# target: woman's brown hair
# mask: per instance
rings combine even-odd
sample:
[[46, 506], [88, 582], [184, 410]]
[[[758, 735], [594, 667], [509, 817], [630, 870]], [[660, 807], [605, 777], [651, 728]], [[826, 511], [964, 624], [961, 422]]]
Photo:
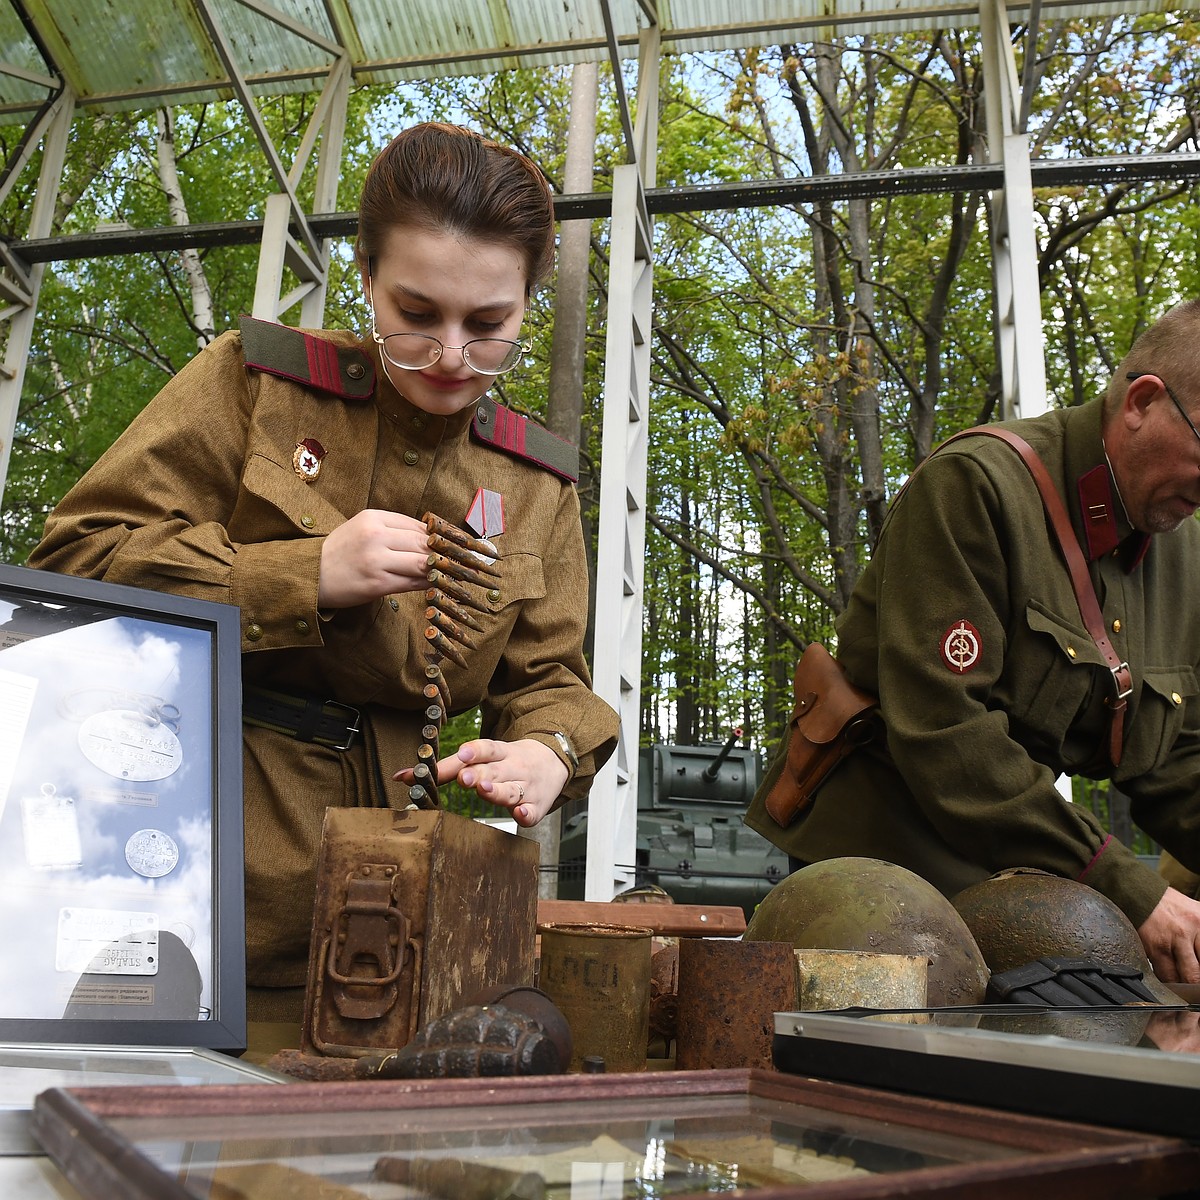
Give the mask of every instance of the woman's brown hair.
[[552, 194], [544, 176], [529, 159], [512, 149], [465, 128], [432, 121], [417, 125], [398, 134], [378, 155], [369, 168], [361, 196], [355, 254], [360, 265], [367, 266], [380, 252], [387, 229], [400, 225], [507, 243], [524, 255], [530, 289], [550, 273], [553, 262], [555, 229]]

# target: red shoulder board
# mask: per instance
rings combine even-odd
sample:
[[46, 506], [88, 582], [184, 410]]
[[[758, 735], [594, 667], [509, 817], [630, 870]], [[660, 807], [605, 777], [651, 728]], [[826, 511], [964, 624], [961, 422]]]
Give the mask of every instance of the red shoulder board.
[[243, 316], [239, 322], [246, 365], [250, 368], [294, 381], [348, 400], [366, 399], [374, 393], [375, 370], [373, 361], [355, 346], [340, 346], [331, 340], [280, 324]]
[[576, 448], [536, 423], [484, 397], [477, 404], [471, 427], [472, 434], [476, 439], [516, 457], [533, 463], [571, 483], [577, 482], [579, 475], [579, 456]]

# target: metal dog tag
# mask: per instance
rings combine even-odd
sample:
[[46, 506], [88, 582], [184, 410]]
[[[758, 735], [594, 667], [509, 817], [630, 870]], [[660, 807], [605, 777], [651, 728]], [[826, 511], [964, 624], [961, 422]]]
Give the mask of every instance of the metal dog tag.
[[153, 975], [158, 971], [158, 927], [156, 914], [118, 910], [78, 908], [62, 908], [59, 913], [56, 949], [56, 970], [78, 974]]
[[58, 795], [53, 784], [42, 784], [40, 795], [22, 797], [22, 822], [26, 860], [30, 867], [42, 869], [71, 869], [79, 866], [83, 860], [75, 802], [71, 797]]
[[134, 833], [127, 841], [125, 848], [125, 857], [128, 864], [136, 873], [148, 878], [157, 878], [169, 874], [179, 862], [179, 851], [177, 843], [164, 831], [152, 829], [143, 829]]
[[78, 734], [80, 749], [90, 762], [114, 777], [135, 781], [146, 781], [164, 778], [174, 773], [182, 763], [183, 751], [178, 737], [166, 724], [153, 720], [134, 710], [114, 709], [92, 714], [82, 721]]

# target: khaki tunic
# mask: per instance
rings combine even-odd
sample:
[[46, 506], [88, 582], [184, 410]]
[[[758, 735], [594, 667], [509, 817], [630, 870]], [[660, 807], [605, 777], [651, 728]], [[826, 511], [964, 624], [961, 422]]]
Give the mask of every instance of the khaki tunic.
[[[1110, 482], [1101, 437], [1100, 402], [1039, 417], [1014, 426], [1039, 454], [1066, 503], [1090, 566], [1110, 640], [1133, 674], [1122, 762], [1115, 772], [1095, 759], [1104, 742], [1108, 672], [1084, 625], [1060, 552], [1048, 529], [1039, 493], [1016, 453], [994, 437], [959, 440], [930, 458], [894, 505], [875, 553], [838, 625], [838, 656], [854, 683], [880, 696], [888, 743], [852, 755], [818, 791], [811, 815], [783, 831], [766, 814], [763, 801], [782, 764], [775, 762], [746, 822], [802, 861], [861, 855], [897, 862], [930, 880], [948, 895], [1006, 866], [1030, 866], [1084, 881], [1110, 898], [1139, 926], [1164, 892], [1165, 880], [1109, 835], [1085, 808], [1066, 803], [1054, 785], [1059, 773], [1112, 777], [1131, 798], [1133, 819], [1188, 867], [1200, 871], [1200, 695], [1200, 525], [1195, 520], [1149, 540], [1131, 530]], [[942, 653], [943, 639], [962, 622], [977, 657], [953, 670]], [[1100, 495], [1089, 495], [1087, 530], [1077, 482], [1086, 478]]]
[[[315, 867], [325, 806], [406, 805], [407, 789], [391, 780], [392, 772], [415, 763], [424, 706], [424, 594], [409, 593], [339, 611], [317, 611], [319, 561], [325, 535], [366, 507], [419, 516], [430, 510], [461, 526], [479, 487], [502, 495], [507, 529], [496, 538], [503, 577], [467, 669], [443, 663], [454, 711], [481, 706], [483, 736], [512, 740], [534, 737], [561, 755], [554, 732], [570, 736], [580, 763], [563, 796], [581, 796], [615, 744], [617, 715], [593, 693], [582, 651], [587, 612], [588, 579], [575, 487], [533, 461], [483, 444], [470, 434], [471, 410], [445, 419], [419, 411], [397, 393], [381, 370], [370, 388], [375, 348], [345, 333], [323, 333], [307, 342], [327, 389], [246, 367], [239, 333], [221, 335], [170, 382], [52, 513], [29, 565], [236, 605], [241, 611], [243, 683], [360, 707], [367, 718], [366, 736], [345, 753], [244, 725], [247, 964], [251, 1018], [286, 1020], [298, 1017], [299, 994], [256, 994], [255, 989], [294, 989], [304, 984], [313, 907]], [[307, 482], [292, 465], [296, 445], [309, 438], [326, 450], [317, 479]], [[305, 346], [292, 331], [281, 331], [283, 349]], [[280, 354], [283, 369], [296, 373], [295, 354]], [[486, 397], [477, 407], [480, 419], [497, 411]]]

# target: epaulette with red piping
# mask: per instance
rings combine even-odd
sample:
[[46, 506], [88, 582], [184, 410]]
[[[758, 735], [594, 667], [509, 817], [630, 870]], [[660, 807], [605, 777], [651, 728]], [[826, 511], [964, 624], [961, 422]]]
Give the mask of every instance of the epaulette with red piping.
[[374, 393], [375, 371], [373, 361], [356, 347], [339, 345], [331, 340], [277, 323], [242, 316], [239, 321], [245, 362], [248, 367], [303, 384], [346, 400], [366, 399]]
[[484, 396], [477, 404], [471, 427], [473, 436], [484, 443], [518, 458], [531, 462], [572, 483], [578, 482], [579, 473], [579, 454], [575, 447], [529, 419], [497, 404]]

